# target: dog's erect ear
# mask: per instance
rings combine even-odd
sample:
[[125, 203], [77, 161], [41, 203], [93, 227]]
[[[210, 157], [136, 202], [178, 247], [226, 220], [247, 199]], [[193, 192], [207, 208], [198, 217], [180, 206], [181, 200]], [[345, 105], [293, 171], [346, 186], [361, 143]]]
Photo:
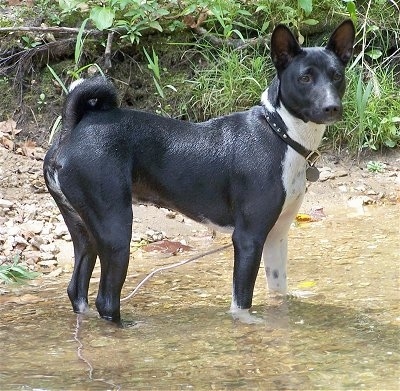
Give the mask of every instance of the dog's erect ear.
[[292, 33], [285, 25], [278, 25], [274, 30], [271, 37], [271, 54], [272, 60], [278, 72], [286, 68], [295, 56], [302, 51], [301, 47]]
[[346, 20], [338, 26], [332, 34], [326, 47], [326, 49], [333, 51], [340, 59], [345, 66], [348, 63], [352, 56], [355, 37], [355, 30], [353, 22], [350, 20]]

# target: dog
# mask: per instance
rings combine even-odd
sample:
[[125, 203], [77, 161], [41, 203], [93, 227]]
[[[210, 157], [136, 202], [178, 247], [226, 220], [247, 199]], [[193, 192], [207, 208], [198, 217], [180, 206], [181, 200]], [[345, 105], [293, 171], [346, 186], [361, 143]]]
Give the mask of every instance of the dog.
[[355, 33], [353, 23], [347, 19], [335, 29], [325, 47], [302, 48], [286, 25], [278, 25], [271, 35], [271, 57], [277, 73], [271, 84], [261, 97], [261, 104], [243, 112], [234, 113], [201, 123], [194, 123], [168, 118], [145, 112], [119, 108], [116, 89], [107, 78], [99, 76], [77, 83], [67, 96], [63, 109], [61, 129], [46, 155], [44, 162], [44, 177], [49, 191], [60, 209], [73, 241], [75, 262], [73, 274], [67, 290], [74, 311], [81, 314], [88, 309], [88, 286], [97, 257], [101, 264], [101, 275], [96, 304], [100, 317], [120, 323], [120, 296], [128, 268], [132, 230], [132, 201], [150, 203], [178, 211], [196, 221], [231, 229], [234, 249], [234, 263], [231, 312], [236, 316], [248, 312], [252, 304], [254, 286], [262, 257], [269, 289], [283, 294], [287, 292], [286, 264], [287, 260], [288, 231], [304, 198], [307, 178], [314, 181], [319, 173], [314, 165], [326, 125], [338, 121], [343, 113], [341, 99], [345, 90], [345, 68], [352, 56]]

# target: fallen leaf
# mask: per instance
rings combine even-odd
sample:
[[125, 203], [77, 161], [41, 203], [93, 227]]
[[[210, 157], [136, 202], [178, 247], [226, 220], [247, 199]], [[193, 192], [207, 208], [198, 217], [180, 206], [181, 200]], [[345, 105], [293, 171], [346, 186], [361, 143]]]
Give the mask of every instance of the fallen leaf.
[[149, 244], [143, 247], [143, 250], [147, 252], [156, 251], [164, 253], [166, 253], [174, 255], [180, 252], [193, 250], [192, 249], [192, 248], [179, 242], [176, 242], [167, 240], [164, 240]]
[[300, 213], [298, 213], [296, 217], [296, 221], [299, 222], [311, 222], [312, 220], [312, 216], [308, 214]]
[[10, 150], [14, 150], [14, 142], [11, 140], [5, 137], [2, 137], [1, 139], [1, 143], [5, 148]]
[[29, 157], [34, 157], [36, 147], [36, 143], [30, 140], [27, 141], [22, 143], [21, 144], [22, 155]]
[[12, 119], [8, 119], [8, 120], [0, 122], [0, 132], [9, 134], [14, 136], [15, 135], [21, 132], [22, 129], [17, 129], [16, 126], [16, 122]]
[[315, 286], [316, 284], [316, 282], [314, 281], [303, 281], [298, 284], [298, 288], [302, 289], [306, 288], [310, 288]]

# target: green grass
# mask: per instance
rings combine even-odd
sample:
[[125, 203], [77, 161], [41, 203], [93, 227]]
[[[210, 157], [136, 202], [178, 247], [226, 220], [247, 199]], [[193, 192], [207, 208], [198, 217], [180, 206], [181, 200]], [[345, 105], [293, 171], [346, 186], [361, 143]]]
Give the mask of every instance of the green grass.
[[236, 111], [244, 110], [259, 103], [261, 94], [265, 89], [272, 77], [273, 73], [273, 68], [269, 59], [268, 53], [262, 54], [258, 53], [254, 50], [250, 50], [246, 52], [226, 48], [218, 50], [205, 50], [206, 63], [208, 64], [207, 68], [199, 68], [195, 69], [195, 79], [193, 89], [193, 96], [189, 104], [195, 114], [197, 120], [202, 120]]
[[400, 146], [400, 102], [399, 75], [396, 75], [394, 69], [379, 67], [364, 73], [359, 65], [347, 72], [348, 78], [347, 91], [344, 100], [344, 117], [342, 121], [329, 129], [327, 136], [337, 146], [346, 146], [353, 152], [360, 152], [366, 149], [375, 150], [380, 150], [384, 148], [394, 148]]

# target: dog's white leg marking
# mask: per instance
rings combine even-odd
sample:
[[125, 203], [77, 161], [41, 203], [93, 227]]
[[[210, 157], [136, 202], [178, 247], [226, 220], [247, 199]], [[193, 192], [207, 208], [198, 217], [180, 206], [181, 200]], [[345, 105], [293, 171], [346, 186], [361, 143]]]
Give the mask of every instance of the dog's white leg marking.
[[288, 232], [292, 223], [301, 204], [303, 197], [301, 196], [298, 201], [291, 205], [291, 208], [283, 212], [280, 216], [277, 222], [269, 233], [263, 249], [263, 259], [268, 286], [269, 290], [283, 294], [287, 293], [287, 264]]

